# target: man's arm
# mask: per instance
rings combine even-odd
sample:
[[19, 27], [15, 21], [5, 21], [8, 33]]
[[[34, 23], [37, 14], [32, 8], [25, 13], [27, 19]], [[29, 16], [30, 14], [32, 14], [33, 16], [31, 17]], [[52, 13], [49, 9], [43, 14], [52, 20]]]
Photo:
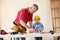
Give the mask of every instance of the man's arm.
[[29, 27], [32, 28], [32, 21], [29, 21]]
[[26, 25], [26, 23], [22, 20], [20, 20], [21, 25], [25, 27], [28, 31], [26, 32], [35, 32], [35, 31], [32, 27], [32, 21], [29, 22], [30, 26], [30, 27]]
[[29, 28], [23, 20], [20, 20], [20, 24], [24, 27], [28, 29]]

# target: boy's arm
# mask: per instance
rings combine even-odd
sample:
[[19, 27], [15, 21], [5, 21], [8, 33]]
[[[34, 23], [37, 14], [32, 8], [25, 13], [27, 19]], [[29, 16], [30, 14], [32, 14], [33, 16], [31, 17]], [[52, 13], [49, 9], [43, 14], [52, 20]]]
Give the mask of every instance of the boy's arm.
[[37, 30], [43, 30], [44, 28], [43, 24], [40, 25], [42, 26], [36, 29]]
[[36, 30], [43, 30], [43, 28], [39, 28]]
[[39, 28], [39, 30], [43, 30], [44, 28], [43, 24], [41, 24], [41, 28]]

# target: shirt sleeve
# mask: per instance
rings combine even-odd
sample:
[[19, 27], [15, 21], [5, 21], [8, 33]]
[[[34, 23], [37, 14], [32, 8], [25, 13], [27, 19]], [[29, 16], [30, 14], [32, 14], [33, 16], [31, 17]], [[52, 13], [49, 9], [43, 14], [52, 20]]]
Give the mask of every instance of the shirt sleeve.
[[26, 14], [24, 9], [23, 9], [19, 12], [20, 14], [20, 20], [24, 20], [22, 21], [26, 22]]
[[33, 24], [33, 28], [35, 28], [35, 24]]
[[41, 24], [41, 27], [44, 28], [43, 24]]
[[39, 25], [38, 28], [44, 28], [43, 24], [41, 23], [39, 24], [37, 25]]

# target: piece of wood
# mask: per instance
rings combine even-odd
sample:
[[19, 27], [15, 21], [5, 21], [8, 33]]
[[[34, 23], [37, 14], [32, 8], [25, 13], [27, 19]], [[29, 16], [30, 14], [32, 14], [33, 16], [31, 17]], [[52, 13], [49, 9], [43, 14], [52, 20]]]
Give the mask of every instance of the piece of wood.
[[[56, 3], [59, 1], [60, 4], [60, 0], [50, 0], [51, 5], [51, 9], [52, 21], [53, 30], [56, 31], [58, 30], [56, 29], [60, 28], [60, 27], [58, 27], [57, 26], [57, 22], [56, 22], [59, 18], [60, 20], [60, 17], [58, 16], [56, 16], [56, 11], [59, 11], [60, 9], [60, 5], [59, 7], [58, 3], [56, 8]], [[54, 1], [54, 5], [53, 3]], [[53, 5], [52, 6], [52, 4], [53, 4]]]
[[53, 17], [53, 19], [60, 19], [60, 17]]

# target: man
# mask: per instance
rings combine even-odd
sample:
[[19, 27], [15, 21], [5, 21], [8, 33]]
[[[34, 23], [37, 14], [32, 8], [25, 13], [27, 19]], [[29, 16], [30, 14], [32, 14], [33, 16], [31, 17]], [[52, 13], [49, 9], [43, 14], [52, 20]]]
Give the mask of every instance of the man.
[[[34, 4], [30, 7], [21, 9], [18, 13], [16, 17], [16, 18], [13, 23], [14, 23], [14, 27], [12, 29], [16, 31], [16, 32], [20, 31], [21, 33], [25, 33], [27, 29], [31, 29], [32, 33], [34, 30], [32, 26], [32, 21], [33, 15], [38, 9], [38, 5], [36, 4]], [[29, 22], [29, 26], [28, 27], [27, 22]]]

